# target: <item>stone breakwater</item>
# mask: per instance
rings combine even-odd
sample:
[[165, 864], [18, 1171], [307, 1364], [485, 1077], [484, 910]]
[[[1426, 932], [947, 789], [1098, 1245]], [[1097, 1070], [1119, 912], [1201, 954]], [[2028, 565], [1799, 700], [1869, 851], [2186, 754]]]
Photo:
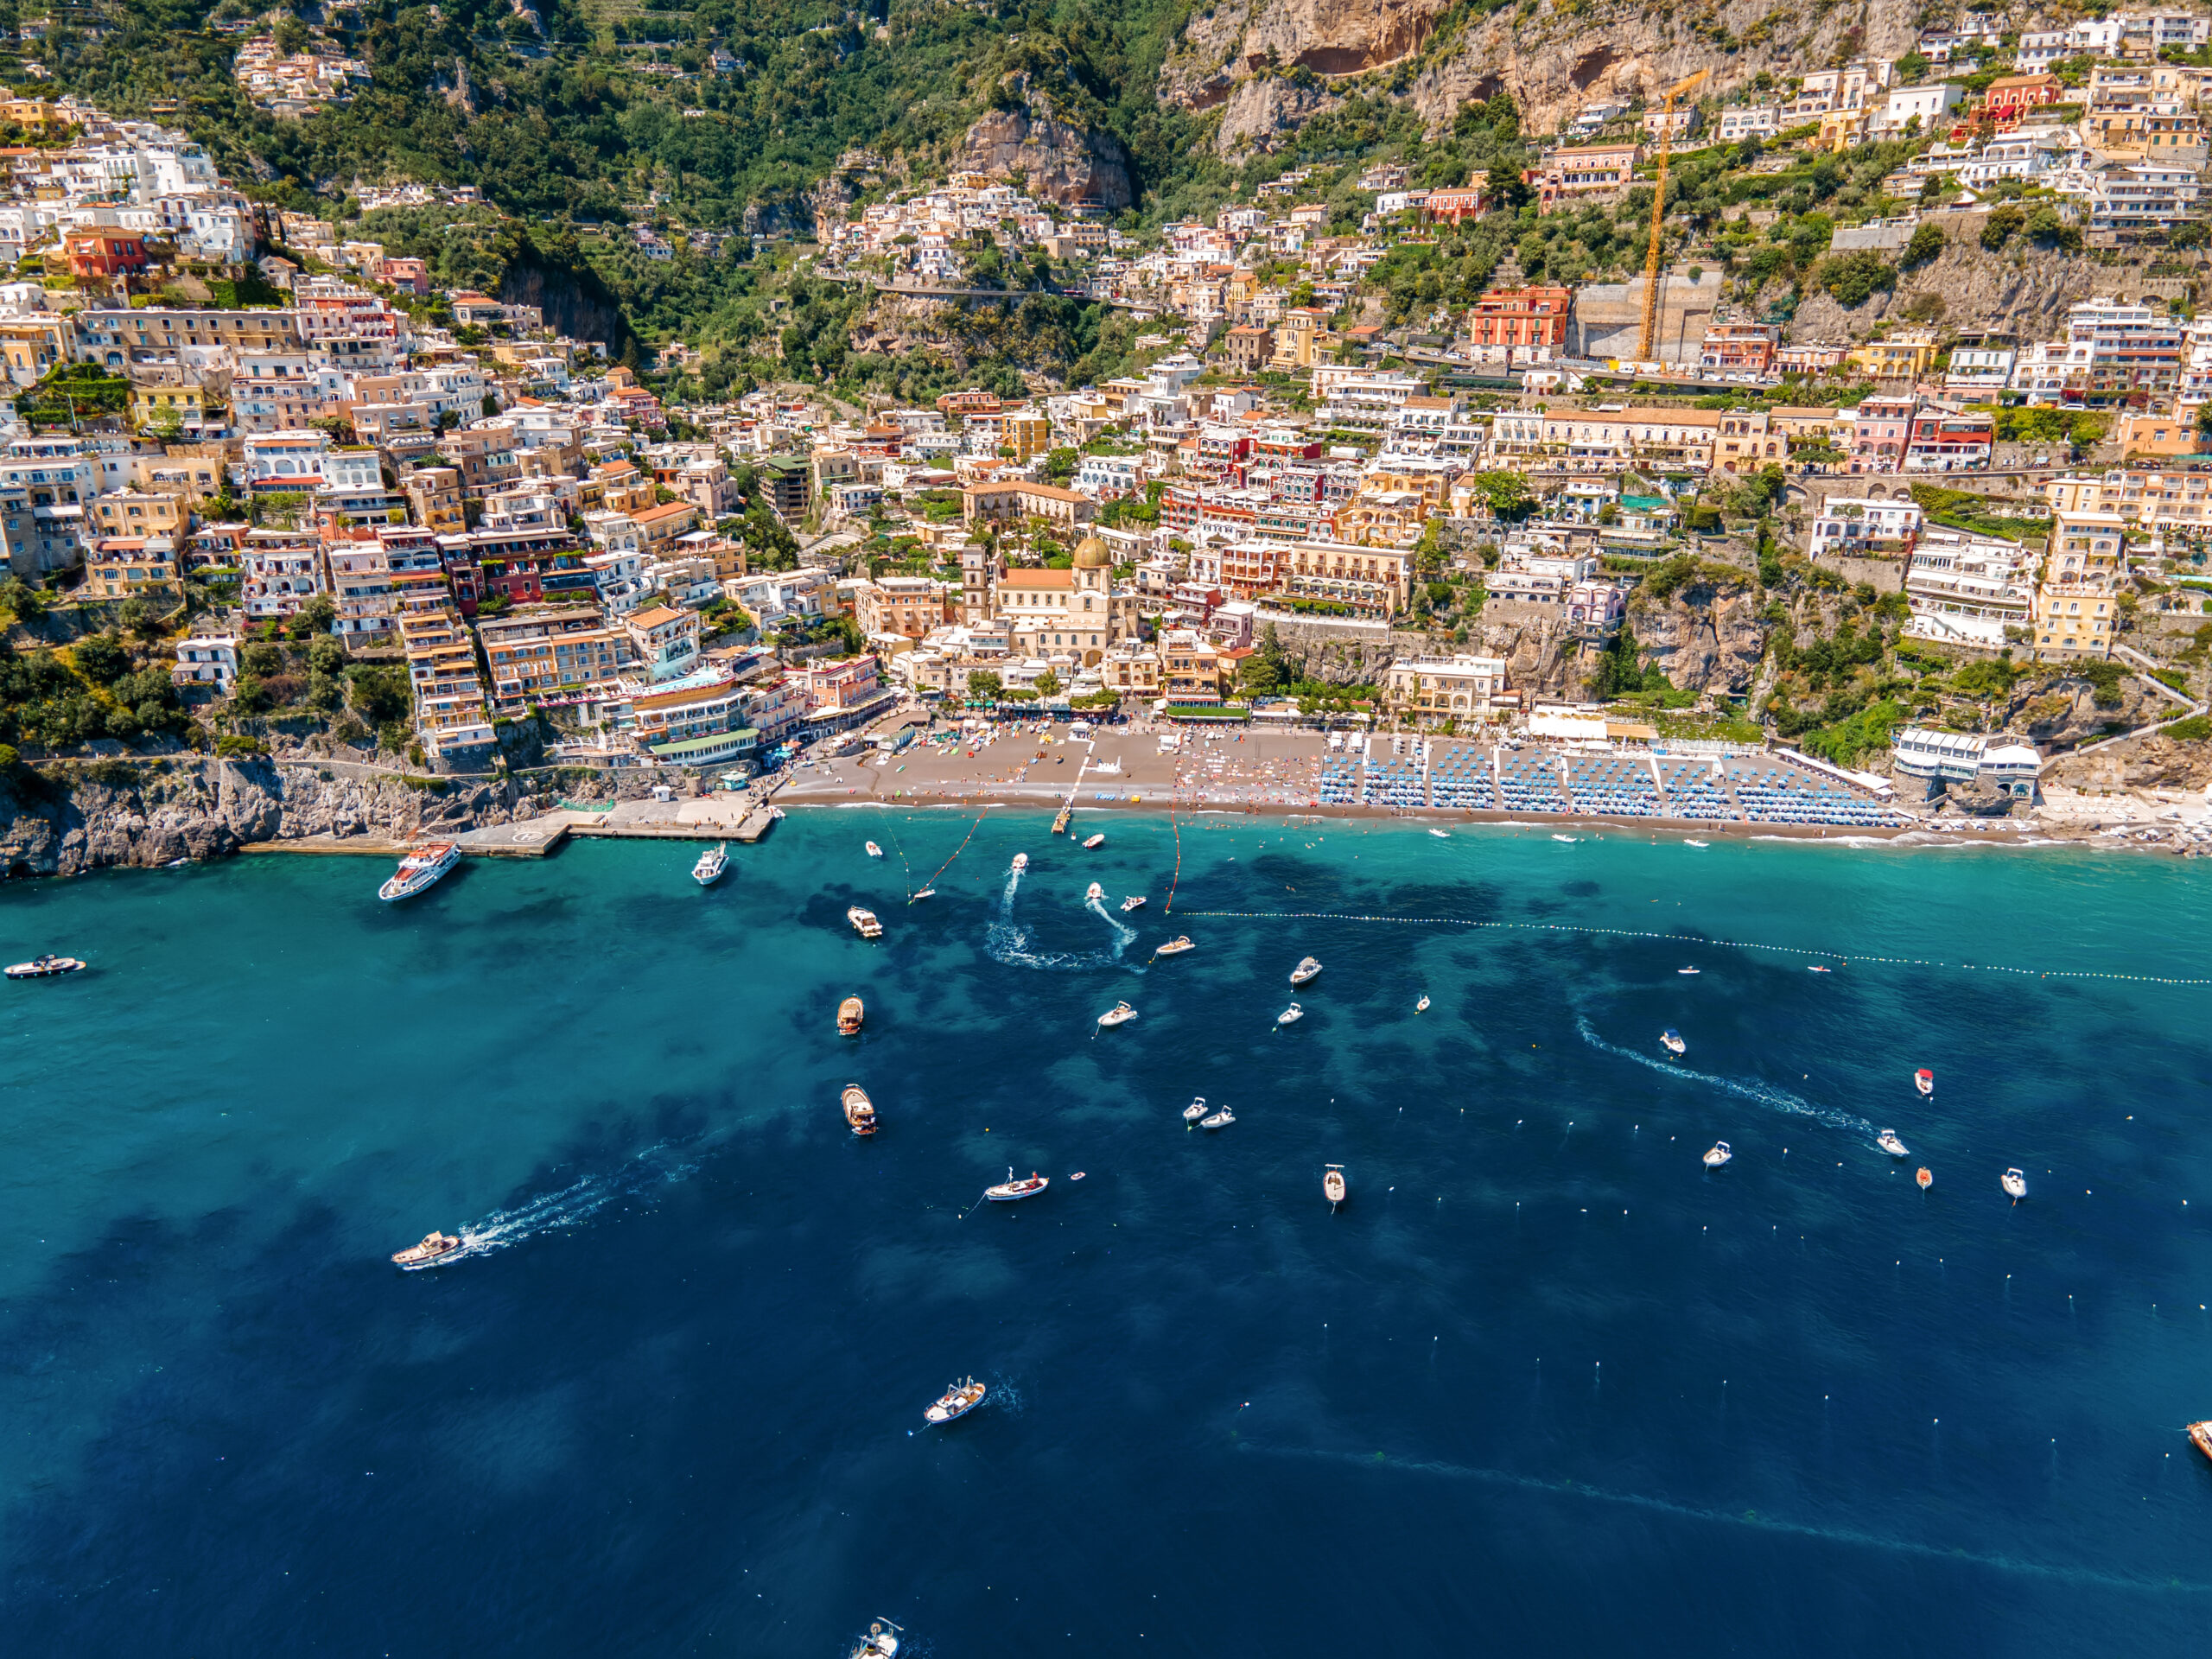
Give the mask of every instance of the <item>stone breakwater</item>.
[[[453, 833], [536, 815], [545, 798], [509, 779], [416, 779], [360, 766], [313, 761], [230, 760], [184, 755], [160, 762], [89, 768], [64, 784], [26, 775], [0, 785], [0, 870], [10, 875], [69, 875], [111, 866], [156, 867], [183, 858], [200, 860], [228, 855], [248, 843], [315, 836], [404, 840], [423, 834]], [[599, 792], [581, 783], [566, 786], [572, 798]]]

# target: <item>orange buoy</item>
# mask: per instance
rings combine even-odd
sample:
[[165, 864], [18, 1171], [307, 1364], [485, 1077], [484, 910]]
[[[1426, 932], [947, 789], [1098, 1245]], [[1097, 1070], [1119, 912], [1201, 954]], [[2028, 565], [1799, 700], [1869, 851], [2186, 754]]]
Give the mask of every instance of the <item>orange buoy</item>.
[[1932, 1175], [1930, 1171], [1924, 1166], [1916, 1170], [1916, 1179], [1918, 1185], [1923, 1192], [1932, 1185]]

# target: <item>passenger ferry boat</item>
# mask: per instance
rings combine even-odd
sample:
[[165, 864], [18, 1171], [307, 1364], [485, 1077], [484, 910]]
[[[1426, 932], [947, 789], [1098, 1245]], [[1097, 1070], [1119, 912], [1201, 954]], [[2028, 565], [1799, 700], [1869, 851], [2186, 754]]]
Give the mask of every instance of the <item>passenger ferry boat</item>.
[[1017, 1201], [1038, 1195], [1047, 1188], [1050, 1179], [1033, 1171], [1031, 1177], [1015, 1179], [1009, 1166], [1007, 1181], [988, 1187], [983, 1195], [986, 1200], [993, 1202], [1007, 1202]]
[[844, 998], [840, 1004], [836, 1017], [837, 1027], [841, 1033], [848, 1036], [859, 1033], [864, 1017], [864, 1006], [862, 1001], [856, 994]]
[[8, 966], [4, 970], [6, 978], [20, 980], [62, 976], [82, 970], [87, 965], [82, 959], [45, 954], [29, 961]]
[[842, 1091], [842, 1101], [843, 1114], [855, 1136], [870, 1136], [875, 1133], [877, 1126], [876, 1114], [868, 1096], [858, 1084], [847, 1084]]
[[1289, 976], [1289, 982], [1294, 988], [1301, 987], [1314, 979], [1322, 970], [1322, 964], [1315, 958], [1309, 956], [1300, 962]]
[[711, 886], [723, 875], [728, 867], [727, 843], [721, 843], [702, 853], [692, 869], [693, 879], [702, 887]]
[[1732, 1154], [1728, 1143], [1725, 1141], [1719, 1141], [1704, 1154], [1702, 1160], [1706, 1168], [1712, 1169], [1721, 1167], [1732, 1160]]
[[1179, 936], [1157, 946], [1154, 955], [1162, 957], [1177, 955], [1186, 952], [1194, 948], [1192, 942], [1185, 936]]
[[1125, 1001], [1120, 1001], [1110, 1010], [1098, 1017], [1096, 1023], [1102, 1027], [1112, 1028], [1138, 1017], [1138, 1012]]
[[420, 1270], [448, 1259], [461, 1249], [463, 1241], [457, 1236], [446, 1235], [440, 1231], [434, 1231], [417, 1245], [394, 1254], [391, 1258], [395, 1264], [407, 1271]]
[[1324, 1192], [1333, 1211], [1344, 1200], [1346, 1194], [1346, 1182], [1340, 1166], [1332, 1164], [1325, 1166], [1323, 1184]]
[[942, 1425], [965, 1414], [980, 1404], [987, 1393], [986, 1385], [970, 1377], [949, 1388], [942, 1396], [925, 1411], [925, 1421], [931, 1426]]
[[419, 843], [403, 858], [394, 874], [379, 887], [378, 898], [386, 903], [415, 897], [442, 879], [458, 862], [462, 854], [459, 843], [451, 841]]
[[846, 912], [849, 923], [864, 938], [875, 939], [882, 936], [883, 930], [880, 923], [873, 912], [860, 906], [852, 906]]

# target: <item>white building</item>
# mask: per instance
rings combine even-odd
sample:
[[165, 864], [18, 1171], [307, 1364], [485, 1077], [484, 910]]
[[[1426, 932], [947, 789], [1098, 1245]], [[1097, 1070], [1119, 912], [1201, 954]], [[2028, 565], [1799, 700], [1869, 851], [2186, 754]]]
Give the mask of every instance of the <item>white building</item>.
[[2042, 759], [2031, 743], [2010, 734], [1981, 735], [1908, 728], [1898, 732], [1892, 742], [1892, 771], [1899, 776], [1926, 780], [1932, 794], [1936, 783], [1994, 781], [2017, 798], [2032, 799]]
[[1938, 525], [1925, 526], [1916, 544], [1904, 579], [1910, 614], [1903, 632], [1907, 637], [1970, 648], [1996, 651], [2008, 644], [2006, 629], [2027, 629], [2031, 624], [2038, 553], [2011, 541]]
[[1872, 550], [1889, 551], [1909, 548], [1923, 521], [1923, 511], [1913, 502], [1837, 496], [1822, 502], [1808, 542], [1806, 556], [1815, 561], [1825, 553], [1848, 556]]
[[232, 635], [196, 636], [180, 641], [176, 648], [177, 663], [172, 673], [173, 683], [180, 686], [194, 683], [213, 684], [226, 693], [238, 674], [237, 639]]

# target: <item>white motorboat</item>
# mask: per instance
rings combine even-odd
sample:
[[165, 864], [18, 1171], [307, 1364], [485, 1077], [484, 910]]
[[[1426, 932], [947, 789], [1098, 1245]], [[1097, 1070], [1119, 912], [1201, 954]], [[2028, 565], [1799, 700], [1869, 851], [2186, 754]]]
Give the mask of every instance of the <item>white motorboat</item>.
[[1096, 1023], [1101, 1027], [1111, 1028], [1121, 1025], [1139, 1016], [1137, 1011], [1125, 1001], [1121, 1001], [1112, 1009], [1098, 1017]]
[[18, 980], [56, 976], [80, 971], [87, 965], [82, 959], [45, 954], [28, 961], [8, 966], [4, 971], [6, 978]]
[[1333, 1210], [1344, 1200], [1346, 1194], [1346, 1182], [1340, 1166], [1332, 1164], [1325, 1166], [1323, 1185], [1325, 1195]]
[[728, 867], [727, 844], [723, 842], [702, 853], [691, 873], [693, 878], [702, 887], [711, 886], [723, 875]]
[[1910, 1156], [1908, 1149], [1893, 1129], [1885, 1128], [1879, 1132], [1876, 1139], [1877, 1145], [1888, 1154], [1895, 1158], [1903, 1159]]
[[1934, 1077], [1931, 1069], [1923, 1068], [1916, 1071], [1914, 1076], [1915, 1087], [1923, 1097], [1931, 1097], [1934, 1090]]
[[1303, 1010], [1300, 1004], [1294, 1002], [1278, 1015], [1275, 1023], [1279, 1027], [1294, 1024], [1303, 1017]]
[[1182, 1116], [1186, 1123], [1194, 1123], [1207, 1116], [1209, 1109], [1204, 1096], [1196, 1096], [1189, 1106], [1184, 1109]]
[[1300, 962], [1289, 976], [1289, 983], [1294, 988], [1301, 987], [1314, 979], [1322, 970], [1322, 964], [1315, 958], [1309, 956]]
[[1685, 966], [1677, 970], [1679, 975], [1687, 976], [1698, 975], [1702, 971], [1694, 966]]
[[899, 1628], [887, 1620], [878, 1619], [871, 1623], [868, 1634], [860, 1645], [851, 1651], [849, 1659], [894, 1659], [899, 1649]]
[[1732, 1159], [1732, 1154], [1727, 1142], [1719, 1141], [1703, 1155], [1703, 1163], [1707, 1168], [1713, 1169], [1723, 1166]]
[[1686, 1044], [1676, 1030], [1669, 1028], [1661, 1033], [1660, 1040], [1662, 1045], [1670, 1054], [1678, 1057], [1686, 1052]]
[[849, 923], [864, 938], [874, 939], [881, 938], [883, 931], [881, 924], [873, 912], [860, 906], [851, 906], [846, 913]]
[[1141, 895], [1128, 895], [1122, 900], [1119, 909], [1125, 913], [1129, 912], [1142, 907], [1147, 904], [1147, 899]]
[[1704, 849], [1709, 848], [1710, 842], [1699, 839], [1686, 839], [1684, 844], [1691, 848]]
[[1178, 955], [1186, 952], [1194, 948], [1192, 941], [1185, 936], [1179, 936], [1157, 946], [1154, 955], [1162, 957]]
[[1432, 828], [1428, 830], [1428, 834], [1436, 838], [1449, 838], [1448, 833], [1440, 829]]
[[882, 850], [877, 843], [871, 840], [865, 843], [867, 854], [869, 857], [880, 859], [884, 856]]
[[970, 1377], [949, 1388], [942, 1396], [925, 1411], [925, 1422], [932, 1426], [942, 1425], [965, 1414], [980, 1404], [988, 1391], [985, 1385]]
[[1106, 838], [1103, 833], [1097, 833], [1085, 839], [1081, 844], [1084, 850], [1092, 850], [1102, 845]]
[[841, 1099], [843, 1114], [853, 1134], [862, 1138], [876, 1133], [877, 1123], [876, 1114], [868, 1096], [858, 1084], [849, 1084], [842, 1090]]
[[1016, 853], [1012, 861], [1011, 868], [1016, 874], [1026, 871], [1029, 863], [1029, 856], [1025, 853]]
[[1104, 895], [1103, 887], [1095, 881], [1088, 885], [1085, 894], [1085, 903], [1103, 902]]
[[855, 994], [843, 998], [839, 1006], [836, 1017], [837, 1027], [842, 1035], [857, 1035], [861, 1028], [864, 1018], [864, 1005], [861, 998]]
[[461, 1249], [463, 1242], [460, 1237], [435, 1231], [416, 1245], [394, 1254], [391, 1260], [406, 1272], [419, 1270], [450, 1259]]
[[1200, 1120], [1200, 1128], [1208, 1130], [1217, 1130], [1236, 1122], [1233, 1113], [1229, 1107], [1224, 1106]]
[[909, 903], [936, 897], [936, 891], [933, 887], [925, 887], [911, 894]]
[[2025, 1198], [2027, 1194], [2027, 1185], [2023, 1172], [2017, 1168], [2008, 1168], [2001, 1178], [2002, 1189], [2016, 1202]]
[[1808, 971], [1819, 974], [1827, 974], [1832, 971], [1828, 967], [1822, 965], [1812, 965], [1808, 967]]
[[1572, 844], [1579, 842], [1581, 837], [1562, 834], [1554, 834], [1551, 837], [1554, 842]]
[[1416, 1007], [1416, 1013], [1426, 1012], [1431, 1006], [1431, 1000], [1427, 994], [1423, 994], [1417, 1001]]
[[990, 1202], [1006, 1202], [1017, 1201], [1038, 1195], [1046, 1189], [1050, 1179], [1033, 1171], [1031, 1177], [1015, 1179], [1009, 1166], [1007, 1181], [986, 1188], [984, 1198]]
[[414, 897], [441, 880], [459, 861], [462, 853], [458, 842], [434, 842], [417, 844], [402, 859], [395, 873], [378, 889], [379, 899], [390, 903]]

